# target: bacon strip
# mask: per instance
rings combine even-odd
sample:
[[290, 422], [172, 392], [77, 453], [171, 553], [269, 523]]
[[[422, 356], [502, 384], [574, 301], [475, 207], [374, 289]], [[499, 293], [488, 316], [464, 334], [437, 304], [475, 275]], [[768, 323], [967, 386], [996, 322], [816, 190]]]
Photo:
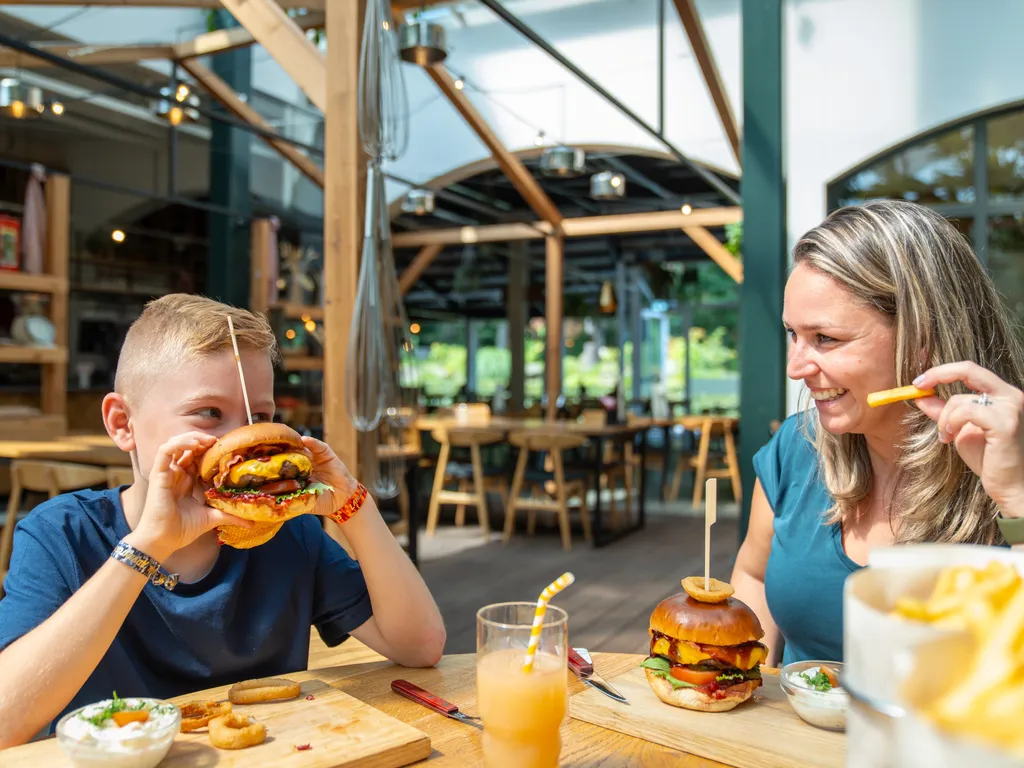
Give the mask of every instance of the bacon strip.
[[217, 488], [221, 487], [227, 478], [231, 468], [236, 465], [244, 461], [243, 457], [237, 454], [221, 458], [219, 469], [213, 479], [213, 486]]

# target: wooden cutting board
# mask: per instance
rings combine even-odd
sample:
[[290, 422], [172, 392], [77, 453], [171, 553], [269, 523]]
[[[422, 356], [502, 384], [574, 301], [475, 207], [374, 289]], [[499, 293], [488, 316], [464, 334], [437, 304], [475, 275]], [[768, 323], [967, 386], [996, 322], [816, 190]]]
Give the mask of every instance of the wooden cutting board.
[[593, 688], [570, 698], [570, 715], [577, 719], [652, 742], [718, 761], [737, 768], [842, 768], [845, 764], [846, 742], [845, 733], [821, 730], [805, 723], [790, 706], [777, 676], [766, 674], [753, 699], [728, 712], [714, 713], [697, 712], [667, 705], [655, 696], [642, 669], [638, 667], [609, 681], [631, 704], [621, 704]]
[[[429, 737], [420, 731], [318, 680], [301, 683], [301, 697], [292, 701], [234, 706], [234, 711], [254, 716], [267, 727], [267, 739], [263, 744], [240, 750], [219, 750], [210, 745], [207, 730], [180, 734], [159, 768], [250, 766], [254, 768], [268, 768], [280, 766], [300, 766], [304, 768], [399, 768], [429, 757], [431, 750]], [[296, 746], [310, 744], [310, 750], [297, 751]], [[220, 700], [226, 699], [226, 689]]]

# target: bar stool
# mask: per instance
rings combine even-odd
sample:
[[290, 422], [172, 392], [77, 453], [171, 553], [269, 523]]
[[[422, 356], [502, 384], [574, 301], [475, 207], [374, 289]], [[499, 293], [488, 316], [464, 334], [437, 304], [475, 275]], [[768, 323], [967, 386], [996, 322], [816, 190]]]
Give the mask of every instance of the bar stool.
[[[480, 448], [500, 442], [505, 438], [502, 431], [477, 428], [466, 429], [438, 427], [430, 434], [440, 445], [440, 449], [429, 506], [426, 535], [430, 537], [434, 535], [438, 523], [441, 504], [456, 504], [456, 526], [464, 525], [466, 504], [476, 506], [481, 530], [485, 538], [490, 536], [490, 527], [485, 493], [491, 489], [501, 494], [503, 506], [507, 505], [508, 493], [504, 470], [496, 468], [485, 473]], [[469, 448], [471, 463], [469, 467], [449, 461], [452, 448]], [[459, 480], [458, 491], [444, 489], [445, 483], [453, 479]]]
[[[568, 499], [573, 496], [578, 497], [585, 541], [592, 540], [590, 515], [586, 500], [586, 474], [582, 473], [577, 477], [567, 478], [564, 463], [563, 451], [577, 449], [586, 443], [585, 437], [579, 435], [548, 433], [537, 431], [517, 431], [508, 436], [510, 443], [520, 449], [506, 512], [503, 541], [507, 544], [513, 535], [517, 510], [528, 511], [527, 535], [534, 535], [537, 510], [556, 512], [559, 525], [563, 549], [569, 551], [572, 546], [568, 504]], [[553, 472], [549, 473], [541, 470], [527, 477], [529, 459], [532, 452], [549, 453], [553, 466]], [[546, 499], [535, 495], [538, 487], [546, 493], [545, 484], [554, 480], [554, 500]], [[531, 496], [526, 498], [519, 497], [525, 483], [531, 486]]]
[[[736, 419], [719, 417], [713, 418], [709, 417], [702, 422], [701, 435], [697, 456], [690, 461], [696, 472], [694, 481], [693, 508], [700, 507], [703, 498], [705, 479], [712, 478], [730, 479], [734, 501], [739, 505], [742, 500], [742, 491], [741, 478], [736, 450], [734, 430], [736, 425]], [[710, 446], [713, 433], [721, 433], [724, 438], [724, 455], [711, 455]], [[713, 460], [720, 462], [717, 466], [713, 464]]]

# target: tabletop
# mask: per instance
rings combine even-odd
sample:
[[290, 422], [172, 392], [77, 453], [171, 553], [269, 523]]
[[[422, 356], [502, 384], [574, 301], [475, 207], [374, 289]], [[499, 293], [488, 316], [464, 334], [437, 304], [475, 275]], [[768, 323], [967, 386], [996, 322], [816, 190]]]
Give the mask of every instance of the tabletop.
[[[475, 670], [476, 654], [447, 655], [436, 667], [424, 669], [405, 669], [384, 661], [370, 661], [333, 667], [315, 668], [287, 676], [296, 681], [319, 679], [427, 734], [431, 739], [432, 753], [429, 759], [420, 763], [431, 768], [482, 766], [481, 738], [478, 730], [437, 714], [392, 692], [389, 684], [395, 679], [406, 679], [452, 702], [469, 715], [476, 715]], [[562, 729], [563, 748], [560, 765], [574, 768], [635, 765], [640, 766], [677, 766], [681, 768], [725, 768], [723, 764], [688, 754], [567, 717]], [[5, 768], [35, 768], [67, 765], [62, 752], [53, 738], [5, 751], [2, 762]], [[638, 665], [645, 657], [631, 654], [592, 653], [594, 665], [603, 677], [610, 679]], [[586, 689], [580, 682], [570, 677], [570, 694], [575, 695]], [[180, 698], [177, 702], [205, 697], [203, 691]]]
[[131, 467], [130, 455], [120, 450], [106, 434], [89, 434], [62, 436], [49, 440], [0, 440], [0, 458], [13, 459], [31, 459], [49, 461], [57, 461], [116, 467]]
[[440, 428], [465, 432], [484, 431], [512, 432], [521, 430], [551, 433], [570, 433], [584, 436], [608, 438], [634, 434], [645, 428], [642, 424], [602, 424], [579, 422], [567, 420], [547, 420], [539, 418], [523, 418], [499, 416], [458, 418], [449, 416], [422, 416], [416, 419], [416, 426], [420, 431], [427, 432]]

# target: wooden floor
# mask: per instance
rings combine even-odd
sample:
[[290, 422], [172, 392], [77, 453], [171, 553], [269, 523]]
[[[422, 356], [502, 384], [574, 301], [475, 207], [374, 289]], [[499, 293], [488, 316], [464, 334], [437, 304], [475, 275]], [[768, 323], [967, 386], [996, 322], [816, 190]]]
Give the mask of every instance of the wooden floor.
[[[577, 538], [569, 554], [562, 550], [554, 530], [540, 531], [532, 538], [518, 534], [507, 547], [498, 542], [463, 551], [422, 565], [422, 573], [444, 617], [448, 635], [445, 653], [475, 652], [475, 613], [486, 604], [509, 601], [534, 601], [547, 584], [565, 571], [573, 572], [577, 581], [553, 601], [568, 612], [571, 645], [604, 652], [646, 652], [648, 620], [652, 610], [662, 599], [681, 590], [680, 580], [686, 576], [703, 574], [703, 518], [662, 515], [648, 518], [646, 528], [598, 550]], [[728, 579], [737, 550], [737, 528], [735, 520], [720, 520], [712, 529], [712, 576]]]

